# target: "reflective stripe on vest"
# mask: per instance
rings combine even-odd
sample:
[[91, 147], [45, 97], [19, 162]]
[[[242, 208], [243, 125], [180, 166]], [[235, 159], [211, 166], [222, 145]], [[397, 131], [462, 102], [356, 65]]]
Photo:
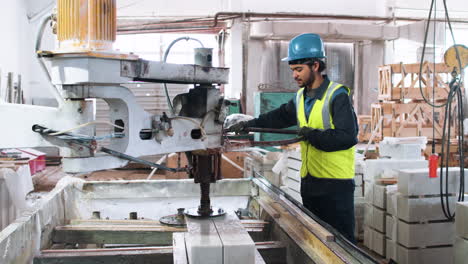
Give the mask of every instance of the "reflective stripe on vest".
[[[301, 141], [301, 154], [302, 158], [301, 177], [305, 177], [309, 174], [315, 177], [321, 178], [344, 179], [352, 179], [354, 176], [354, 162], [355, 148], [353, 147], [346, 150], [327, 152], [319, 150], [306, 141]], [[331, 81], [328, 87], [322, 98], [316, 100], [310, 112], [308, 120], [306, 117], [304, 98], [304, 88], [301, 88], [296, 95], [296, 107], [298, 124], [301, 128], [305, 126], [315, 129], [323, 130], [335, 128], [330, 110], [331, 107], [330, 102], [334, 93], [343, 85]], [[350, 91], [348, 90], [348, 96]]]

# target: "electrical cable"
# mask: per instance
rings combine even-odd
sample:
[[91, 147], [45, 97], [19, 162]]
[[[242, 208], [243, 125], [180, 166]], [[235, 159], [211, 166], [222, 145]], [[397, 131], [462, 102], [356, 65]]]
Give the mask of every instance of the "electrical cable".
[[35, 49], [39, 64], [40, 65], [42, 70], [46, 76], [51, 86], [51, 91], [57, 102], [60, 108], [63, 104], [64, 100], [59, 91], [58, 87], [52, 83], [52, 78], [41, 56], [39, 56], [38, 52], [40, 51], [41, 47], [42, 38], [44, 33], [45, 28], [48, 22], [52, 20], [52, 15], [47, 15], [49, 16], [44, 17], [40, 25], [38, 33], [36, 37]]
[[[463, 97], [461, 89], [463, 82], [463, 70], [459, 52], [456, 43], [447, 8], [446, 0], [443, 0], [445, 19], [448, 25], [455, 48], [456, 56], [459, 65], [459, 69], [461, 78], [457, 79], [456, 67], [452, 73], [453, 78], [449, 85], [449, 91], [446, 102], [440, 104], [436, 104], [435, 92], [436, 84], [436, 71], [435, 58], [434, 56], [433, 85], [433, 97], [431, 102], [426, 97], [422, 89], [422, 71], [427, 43], [427, 39], [433, 10], [435, 10], [434, 15], [434, 52], [435, 54], [436, 20], [436, 1], [432, 0], [430, 6], [429, 13], [424, 36], [423, 48], [420, 62], [419, 77], [419, 86], [420, 92], [425, 102], [433, 108], [433, 125], [435, 125], [435, 108], [440, 108], [444, 107], [444, 118], [441, 143], [441, 167], [439, 171], [440, 177], [440, 195], [442, 210], [447, 219], [453, 220], [455, 214], [451, 212], [449, 202], [449, 178], [450, 142], [452, 126], [454, 124], [455, 133], [459, 132], [463, 134]], [[464, 200], [464, 157], [463, 148], [464, 142], [463, 135], [458, 136], [457, 144], [460, 163], [460, 173], [458, 195], [458, 201]], [[433, 127], [433, 135], [432, 150], [435, 154], [435, 132]], [[428, 77], [430, 67], [428, 67]], [[455, 118], [455, 124], [452, 123]], [[454, 99], [456, 108], [454, 107]], [[444, 175], [445, 177], [445, 185], [444, 182]]]
[[[163, 61], [164, 62], [166, 62], [170, 51], [173, 45], [177, 43], [179, 41], [184, 40], [188, 41], [191, 40], [196, 41], [200, 44], [202, 48], [204, 47], [203, 43], [199, 40], [195, 38], [187, 37], [181, 37], [172, 41], [167, 48], [164, 54]], [[165, 93], [168, 106], [169, 106], [172, 116], [176, 115], [175, 114], [175, 113], [172, 103], [170, 99], [168, 90], [167, 85], [166, 83], [163, 83]]]
[[55, 136], [67, 133], [72, 131], [78, 129], [91, 125], [98, 124], [107, 124], [109, 125], [123, 130], [125, 128], [114, 124], [110, 122], [104, 121], [93, 121], [91, 122], [85, 123], [69, 129], [49, 134], [51, 136]]

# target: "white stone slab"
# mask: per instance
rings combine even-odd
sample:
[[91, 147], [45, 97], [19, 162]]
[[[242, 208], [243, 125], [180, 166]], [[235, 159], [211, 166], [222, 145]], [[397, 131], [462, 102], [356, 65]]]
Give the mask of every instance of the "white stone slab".
[[383, 233], [386, 231], [385, 228], [386, 216], [385, 211], [374, 206], [372, 208], [372, 222], [371, 226], [377, 230]]
[[397, 259], [397, 250], [396, 252], [397, 247], [396, 242], [392, 240], [387, 238], [386, 241], [386, 259], [388, 260], [392, 260], [396, 261]]
[[457, 236], [467, 239], [468, 239], [468, 202], [458, 202], [456, 206], [456, 213], [455, 218], [456, 228], [456, 232]]
[[396, 235], [397, 225], [396, 227], [397, 222], [396, 218], [390, 215], [386, 215], [386, 231], [385, 233], [386, 237], [394, 241], [396, 240]]
[[455, 237], [455, 224], [452, 222], [428, 223], [424, 224], [409, 224], [399, 220], [397, 224], [397, 236], [396, 241], [400, 244], [406, 247], [410, 248], [414, 247], [421, 248], [423, 247], [434, 246], [453, 245]]
[[292, 158], [297, 160], [301, 160], [301, 152], [299, 151], [290, 150], [289, 152], [288, 150], [288, 158]]
[[365, 161], [362, 159], [356, 159], [355, 164], [355, 173], [358, 174], [364, 174], [365, 170]]
[[468, 261], [468, 240], [460, 237], [456, 237], [454, 248], [454, 263], [457, 264], [466, 264]]
[[356, 186], [354, 192], [354, 196], [355, 198], [359, 197], [363, 197], [363, 187], [361, 186]]
[[364, 206], [364, 225], [369, 226], [369, 227], [372, 226], [373, 214], [373, 206], [371, 204], [367, 204], [367, 202]]
[[218, 217], [212, 219], [221, 240], [223, 247], [223, 264], [235, 264], [239, 263], [246, 264], [255, 264], [255, 252], [256, 250], [254, 241], [243, 227], [238, 218], [235, 214], [228, 213], [224, 216]]
[[373, 192], [374, 190], [373, 185], [374, 183], [369, 181], [365, 181], [364, 184], [364, 197], [366, 202], [370, 204], [374, 203], [373, 202]]
[[374, 184], [373, 187], [374, 189], [372, 193], [373, 193], [372, 203], [373, 205], [378, 207], [384, 209], [387, 207], [386, 200], [387, 202], [387, 190], [396, 190], [397, 186], [395, 185], [384, 185]]
[[300, 160], [289, 158], [287, 162], [288, 162], [288, 168], [295, 169], [293, 170], [298, 170], [298, 171], [300, 170], [302, 165], [302, 161]]
[[[403, 220], [407, 222], [420, 222], [440, 220], [445, 220], [446, 218], [443, 212], [441, 204], [441, 197], [426, 197], [410, 198], [406, 197], [401, 194], [397, 193], [396, 195], [397, 207], [397, 212], [392, 215], [397, 215], [398, 218]], [[456, 209], [456, 203], [457, 197], [451, 196], [449, 199], [449, 207], [452, 214]]]
[[391, 159], [406, 160], [423, 160], [424, 158], [420, 144], [386, 144], [382, 142], [379, 145], [379, 153], [380, 157], [390, 157]]
[[365, 247], [372, 250], [372, 243], [373, 245], [372, 236], [372, 229], [368, 226], [364, 226], [364, 238], [363, 242]]
[[301, 178], [300, 175], [300, 171], [288, 168], [287, 177], [300, 182]]
[[385, 235], [375, 230], [372, 230], [372, 250], [382, 256], [385, 256], [386, 254], [386, 242]]
[[387, 192], [386, 197], [386, 210], [388, 214], [393, 215], [395, 216], [397, 213], [397, 205], [396, 192], [392, 192], [394, 191], [390, 192]]
[[354, 178], [355, 186], [362, 186], [363, 184], [363, 174], [355, 174]]
[[301, 185], [301, 183], [295, 180], [288, 177], [286, 180], [286, 185], [288, 188], [300, 193]]
[[[405, 196], [420, 195], [440, 195], [440, 178], [429, 178], [429, 171], [427, 167], [423, 169], [409, 169], [401, 170], [398, 177], [398, 192]], [[459, 175], [460, 171], [459, 168], [449, 168], [448, 187], [448, 193], [458, 193], [459, 185]], [[465, 169], [465, 174], [468, 174], [468, 169]], [[465, 190], [468, 185], [468, 181], [466, 181]], [[444, 172], [445, 175], [445, 169]]]
[[173, 264], [188, 264], [187, 252], [185, 242], [185, 237], [186, 233], [178, 232], [177, 233], [173, 233]]
[[442, 247], [430, 248], [412, 249], [408, 249], [402, 246], [397, 245], [397, 264], [432, 264], [453, 263], [454, 259], [453, 254], [453, 247]]
[[211, 219], [198, 219], [187, 217], [187, 226], [188, 232], [185, 237], [188, 257], [190, 264], [218, 264], [223, 263], [223, 245], [217, 231], [216, 227]]
[[301, 203], [302, 203], [302, 198], [300, 193], [291, 189], [290, 188], [286, 186], [283, 186], [280, 188], [297, 201]]
[[378, 179], [382, 178], [382, 176], [391, 175], [398, 175], [397, 171], [402, 169], [423, 168], [427, 168], [429, 163], [425, 160], [403, 160], [381, 159], [377, 159], [373, 160], [365, 160], [366, 165], [365, 169], [364, 178], [367, 181], [374, 181]]

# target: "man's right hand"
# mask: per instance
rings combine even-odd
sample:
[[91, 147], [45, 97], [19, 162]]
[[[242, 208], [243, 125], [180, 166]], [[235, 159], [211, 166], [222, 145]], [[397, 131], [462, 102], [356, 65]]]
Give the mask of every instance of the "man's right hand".
[[244, 130], [248, 127], [248, 121], [241, 121], [229, 127], [228, 130], [231, 132], [235, 132], [237, 134], [245, 134], [249, 133]]

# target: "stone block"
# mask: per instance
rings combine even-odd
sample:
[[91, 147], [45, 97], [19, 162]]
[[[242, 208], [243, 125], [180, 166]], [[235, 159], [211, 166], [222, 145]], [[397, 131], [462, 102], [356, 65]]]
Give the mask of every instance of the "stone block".
[[363, 184], [363, 174], [355, 174], [354, 178], [355, 184], [355, 186], [362, 186]]
[[355, 198], [359, 197], [363, 197], [363, 187], [361, 186], [356, 186], [354, 192], [354, 196]]
[[386, 209], [386, 196], [387, 190], [393, 191], [397, 189], [397, 186], [395, 185], [382, 185], [374, 184], [373, 187], [373, 205], [380, 208], [385, 209]]
[[404, 222], [398, 219], [396, 235], [397, 233], [396, 241], [400, 244], [406, 247], [411, 248], [413, 247], [418, 248], [434, 246], [453, 245], [455, 237], [455, 226], [453, 222], [440, 222], [432, 223], [410, 224]]
[[468, 239], [468, 202], [458, 202], [456, 206], [456, 213], [455, 218], [456, 228], [456, 232], [457, 236], [467, 239]]
[[300, 181], [295, 181], [297, 180], [288, 177], [287, 179], [286, 177], [285, 185], [289, 188], [295, 191], [300, 193], [301, 185]]
[[358, 174], [364, 174], [365, 168], [365, 161], [362, 159], [356, 159], [355, 164], [355, 173]]
[[386, 242], [385, 235], [375, 230], [372, 230], [372, 250], [382, 256], [385, 256], [386, 254]]
[[371, 204], [367, 204], [367, 202], [364, 206], [364, 225], [369, 226], [369, 227], [372, 226], [373, 214], [373, 206]]
[[[423, 169], [404, 169], [399, 172], [398, 181], [398, 192], [405, 196], [420, 195], [440, 195], [440, 178], [429, 178], [429, 171], [427, 167]], [[459, 168], [453, 168], [448, 169], [448, 193], [458, 193], [459, 185], [459, 176], [460, 172]], [[468, 180], [465, 183], [465, 190], [468, 185]], [[468, 169], [465, 169], [465, 174], [468, 174]]]
[[[235, 214], [226, 214], [225, 216], [213, 218], [212, 220], [215, 225], [223, 246], [223, 264], [237, 264], [235, 263], [251, 264], [255, 264], [255, 256], [256, 248], [254, 242]], [[204, 261], [199, 263], [205, 263]]]
[[[441, 204], [441, 197], [424, 197], [410, 198], [406, 197], [401, 194], [397, 193], [396, 195], [397, 207], [397, 212], [392, 215], [397, 215], [398, 218], [403, 220], [407, 222], [422, 222], [440, 220], [445, 220], [446, 218], [443, 212]], [[451, 196], [449, 199], [449, 206], [452, 213], [455, 210], [457, 197]]]
[[397, 253], [396, 248], [397, 250], [397, 245], [395, 241], [387, 238], [385, 244], [386, 242], [386, 259], [388, 260], [392, 260], [396, 261], [397, 259]]
[[468, 240], [460, 237], [456, 237], [455, 241], [454, 250], [454, 263], [457, 264], [466, 264], [468, 261]]
[[397, 212], [396, 211], [397, 206], [396, 193], [396, 192], [391, 191], [393, 192], [387, 192], [386, 195], [386, 210], [388, 214], [396, 216]]
[[390, 215], [386, 215], [386, 225], [385, 223], [386, 230], [385, 234], [387, 238], [388, 238], [394, 241], [395, 239], [396, 241], [396, 235], [397, 225], [396, 227], [397, 221], [395, 217]]
[[364, 176], [364, 180], [369, 181], [374, 181], [383, 177], [394, 175], [398, 175], [397, 171], [403, 169], [427, 168], [429, 163], [425, 160], [403, 160], [381, 159], [377, 159], [375, 160], [366, 160], [365, 162], [366, 164]]
[[372, 222], [371, 226], [377, 230], [378, 231], [383, 233], [386, 231], [385, 226], [386, 219], [386, 215], [385, 211], [374, 206], [372, 208]]
[[223, 245], [215, 226], [212, 220], [188, 218], [187, 227], [189, 231], [186, 236], [186, 246], [189, 263], [197, 263], [216, 264], [223, 263]]
[[372, 229], [368, 226], [364, 226], [364, 238], [363, 242], [365, 247], [372, 250]]
[[424, 156], [422, 154], [421, 144], [386, 144], [382, 142], [379, 145], [379, 153], [380, 157], [388, 157], [392, 159], [403, 160], [423, 160]]
[[365, 181], [364, 184], [364, 197], [366, 202], [370, 204], [374, 203], [373, 202], [373, 193], [374, 189], [373, 187], [374, 183], [369, 181]]
[[397, 264], [434, 264], [449, 263], [453, 263], [454, 259], [453, 254], [453, 247], [445, 247], [427, 248], [413, 249], [409, 249], [397, 244]]
[[364, 199], [362, 198], [356, 198], [355, 201], [355, 236], [357, 240], [361, 240], [363, 239], [364, 225], [364, 210], [365, 206]]

